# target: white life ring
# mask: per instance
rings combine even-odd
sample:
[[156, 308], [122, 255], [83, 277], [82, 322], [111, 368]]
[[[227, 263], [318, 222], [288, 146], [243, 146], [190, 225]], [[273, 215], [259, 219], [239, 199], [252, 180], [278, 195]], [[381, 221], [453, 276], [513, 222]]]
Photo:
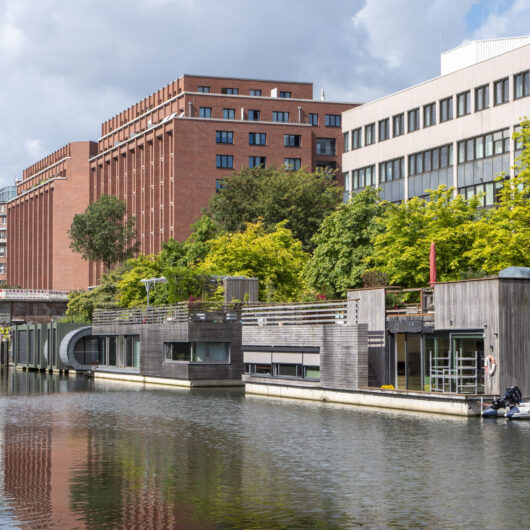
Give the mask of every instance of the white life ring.
[[495, 357], [494, 359], [493, 355], [490, 355], [486, 357], [484, 366], [485, 370], [486, 373], [491, 377], [493, 377], [497, 367]]

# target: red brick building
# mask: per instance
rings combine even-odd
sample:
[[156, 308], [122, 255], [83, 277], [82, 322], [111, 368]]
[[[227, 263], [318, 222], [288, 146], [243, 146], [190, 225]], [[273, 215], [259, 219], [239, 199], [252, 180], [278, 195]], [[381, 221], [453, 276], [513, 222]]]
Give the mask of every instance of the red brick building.
[[17, 196], [8, 203], [7, 213], [9, 230], [8, 235], [7, 279], [9, 285], [17, 285], [29, 289], [58, 289], [62, 290], [85, 289], [89, 286], [88, 263], [70, 250], [70, 240], [67, 232], [71, 225], [74, 214], [84, 212], [89, 202], [89, 158], [97, 153], [97, 145], [93, 142], [72, 142], [24, 170], [22, 180], [17, 183]]
[[91, 143], [71, 144], [27, 169], [17, 191], [23, 194], [9, 205], [10, 225], [17, 227], [10, 241], [14, 249], [8, 266], [10, 283], [28, 288], [71, 289], [95, 285], [103, 269], [101, 264], [91, 264], [87, 278], [87, 265], [70, 251], [67, 232], [75, 213], [80, 213], [103, 193], [112, 194], [127, 203], [127, 216], [134, 216], [142, 253], [156, 253], [170, 237], [181, 240], [188, 236], [190, 225], [196, 220], [223, 179], [242, 168], [254, 166], [304, 168], [313, 171], [318, 167], [337, 169], [337, 178], [342, 185], [340, 166], [343, 149], [341, 113], [357, 105], [313, 100], [313, 83], [285, 82], [230, 78], [217, 78], [185, 75], [103, 123], [97, 147]]
[[0, 282], [7, 282], [7, 234], [8, 230], [7, 219], [7, 202], [13, 198], [16, 194], [16, 186], [7, 186], [0, 189]]

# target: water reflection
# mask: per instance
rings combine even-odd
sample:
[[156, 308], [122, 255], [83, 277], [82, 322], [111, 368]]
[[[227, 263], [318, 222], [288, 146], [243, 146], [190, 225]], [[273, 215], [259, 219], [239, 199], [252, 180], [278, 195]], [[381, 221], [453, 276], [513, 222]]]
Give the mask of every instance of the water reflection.
[[0, 524], [18, 527], [111, 528], [348, 528], [362, 523], [369, 526], [490, 527], [520, 526], [527, 520], [526, 495], [530, 458], [524, 453], [530, 439], [530, 423], [488, 422], [333, 405], [246, 397], [238, 390], [179, 390], [10, 370], [1, 381], [0, 422], [2, 461], [0, 511]]

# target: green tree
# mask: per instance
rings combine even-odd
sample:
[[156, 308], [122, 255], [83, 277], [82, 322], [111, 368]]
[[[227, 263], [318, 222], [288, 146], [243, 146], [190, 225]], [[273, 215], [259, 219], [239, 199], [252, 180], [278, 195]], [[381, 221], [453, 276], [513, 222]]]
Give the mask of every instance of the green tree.
[[341, 206], [324, 220], [318, 232], [313, 238], [315, 249], [312, 256], [305, 269], [305, 274], [310, 284], [316, 289], [332, 297], [344, 297], [348, 289], [362, 286], [362, 274], [368, 267], [366, 259], [373, 251], [372, 241], [381, 230], [381, 225], [377, 222], [383, 213], [386, 204], [379, 199], [378, 190], [368, 187]]
[[286, 221], [277, 224], [273, 232], [268, 233], [262, 222], [248, 224], [245, 231], [241, 233], [222, 234], [209, 242], [209, 252], [203, 263], [198, 265], [198, 269], [205, 274], [246, 276], [259, 278], [259, 295], [261, 300], [274, 301], [287, 301], [299, 299], [305, 287], [302, 275], [303, 268], [308, 259], [308, 255], [302, 248], [302, 243], [294, 238], [291, 231], [286, 228]]
[[255, 223], [261, 219], [265, 230], [272, 230], [280, 221], [287, 220], [286, 228], [290, 229], [294, 237], [302, 242], [304, 250], [310, 250], [314, 247], [311, 239], [318, 229], [324, 218], [332, 212], [341, 202], [342, 190], [326, 172], [310, 173], [304, 170], [294, 171], [270, 168], [253, 168], [243, 170], [227, 179], [220, 192], [212, 197], [209, 203], [207, 213], [224, 231], [231, 232], [244, 231], [247, 223]]
[[488, 211], [484, 217], [469, 227], [475, 237], [472, 247], [466, 254], [473, 266], [481, 269], [490, 274], [496, 274], [504, 268], [511, 266], [530, 266], [530, 121], [522, 121], [521, 130], [514, 135], [522, 150], [515, 167], [515, 179], [505, 179], [499, 194], [499, 204]]
[[[137, 258], [131, 259], [126, 263], [127, 270], [123, 273], [118, 282], [118, 292], [117, 297], [119, 302], [122, 307], [134, 307], [146, 305], [147, 299], [145, 285], [140, 281], [143, 279], [164, 277], [164, 268], [161, 261], [158, 256], [152, 255], [141, 255]], [[150, 296], [150, 302], [154, 305], [167, 304], [168, 294], [167, 284], [160, 283], [151, 287]]]
[[124, 218], [126, 211], [126, 206], [124, 202], [111, 195], [102, 194], [98, 200], [88, 206], [84, 213], [75, 215], [69, 232], [71, 240], [70, 248], [82, 255], [83, 259], [103, 262], [109, 271], [112, 265], [131, 257], [138, 249], [139, 244], [136, 240], [135, 218], [131, 217], [124, 222]]
[[419, 287], [427, 285], [429, 280], [429, 258], [431, 241], [436, 244], [437, 256], [437, 276], [439, 281], [455, 280], [460, 278], [474, 268], [467, 252], [473, 246], [474, 236], [469, 227], [484, 215], [484, 211], [479, 209], [479, 200], [477, 196], [467, 201], [462, 195], [454, 196], [454, 189], [441, 186], [437, 191], [431, 191], [430, 200], [415, 198], [400, 205], [389, 205], [380, 221], [382, 230], [373, 240], [374, 250], [368, 261], [374, 269], [386, 274], [391, 284], [407, 287]]
[[122, 273], [122, 268], [112, 270], [102, 276], [100, 285], [90, 291], [73, 291], [69, 293], [67, 309], [63, 322], [88, 323], [92, 322], [92, 317], [94, 309], [106, 309], [110, 310], [119, 308], [117, 300], [118, 289], [117, 285]]

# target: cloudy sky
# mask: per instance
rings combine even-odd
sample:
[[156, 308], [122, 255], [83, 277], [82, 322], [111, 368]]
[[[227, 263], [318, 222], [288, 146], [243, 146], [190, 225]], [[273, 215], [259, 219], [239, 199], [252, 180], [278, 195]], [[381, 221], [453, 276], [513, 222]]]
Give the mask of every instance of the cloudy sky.
[[364, 102], [439, 75], [439, 53], [469, 40], [529, 34], [530, 0], [153, 0], [0, 0], [0, 185], [12, 184], [25, 167], [70, 141], [98, 139], [102, 121], [185, 73], [308, 81], [313, 81], [316, 97], [324, 87], [327, 100]]

